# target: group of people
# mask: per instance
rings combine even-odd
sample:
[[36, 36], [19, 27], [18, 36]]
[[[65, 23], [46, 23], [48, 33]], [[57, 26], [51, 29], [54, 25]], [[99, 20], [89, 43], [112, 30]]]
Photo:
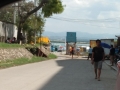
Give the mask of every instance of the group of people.
[[[88, 61], [90, 57], [91, 59], [91, 64], [94, 65], [95, 79], [97, 79], [99, 82], [101, 80], [100, 75], [101, 77], [102, 64], [105, 59], [105, 55], [103, 47], [101, 45], [101, 40], [97, 39], [99, 40], [96, 40], [96, 46], [93, 48], [90, 47], [89, 52], [88, 59]], [[110, 51], [109, 56], [110, 54], [110, 61], [111, 65], [114, 65], [114, 61], [115, 55], [117, 53], [120, 54], [120, 48], [116, 53], [116, 49], [112, 46], [114, 45], [111, 45]], [[118, 69], [119, 69], [118, 73], [118, 77], [116, 85], [116, 89], [114, 90], [120, 90], [120, 84], [119, 86], [120, 82], [120, 61], [118, 62], [117, 63]], [[73, 59], [74, 50], [74, 47], [71, 47], [70, 50], [70, 56], [71, 54]], [[79, 53], [79, 50], [78, 51]]]
[[[111, 45], [110, 52], [109, 51], [110, 62], [111, 66], [113, 66], [115, 62], [114, 63], [114, 59], [116, 58], [116, 55], [120, 54], [120, 47], [118, 50], [117, 46], [115, 49], [113, 45]], [[89, 60], [89, 58], [92, 58], [92, 52], [93, 50], [90, 45], [90, 48], [88, 52], [89, 52], [87, 60]]]
[[17, 43], [17, 41], [15, 37], [11, 38], [13, 39], [7, 38], [5, 41], [5, 43]]
[[[91, 64], [94, 65], [95, 79], [99, 80], [98, 81], [102, 80], [100, 78], [102, 66], [102, 64], [105, 59], [105, 55], [104, 50], [101, 46], [101, 40], [96, 40], [96, 47], [94, 47], [94, 48], [89, 50], [89, 53], [88, 60], [90, 55], [91, 57]], [[118, 70], [117, 81], [116, 85], [115, 90], [120, 90], [120, 60], [118, 63], [117, 61]], [[112, 65], [114, 64], [114, 60], [113, 62], [115, 55], [115, 47], [114, 49], [113, 45], [111, 45], [110, 54], [109, 52], [111, 65]], [[120, 49], [119, 48], [118, 53], [120, 53]]]

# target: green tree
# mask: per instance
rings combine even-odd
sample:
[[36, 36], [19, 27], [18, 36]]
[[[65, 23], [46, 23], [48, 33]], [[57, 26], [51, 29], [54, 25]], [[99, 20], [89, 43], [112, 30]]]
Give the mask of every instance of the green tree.
[[18, 30], [18, 34], [17, 38], [19, 42], [20, 38], [20, 35], [23, 25], [28, 18], [30, 16], [34, 13], [41, 9], [43, 11], [41, 11], [44, 17], [49, 17], [54, 14], [58, 14], [63, 12], [64, 8], [64, 6], [62, 4], [61, 0], [39, 0], [38, 6], [34, 7], [36, 6], [33, 6], [33, 2], [29, 2], [31, 3], [27, 2], [31, 5], [28, 5], [31, 7], [26, 8], [26, 6], [28, 6], [25, 2], [23, 3], [19, 3], [18, 5], [22, 6], [19, 11], [19, 19]]
[[44, 19], [40, 17], [42, 16], [34, 16], [34, 14], [31, 18], [30, 22], [29, 20], [29, 25], [32, 30], [33, 30], [34, 34], [34, 40], [35, 38], [34, 42], [36, 45], [36, 35], [37, 33], [42, 31], [44, 26]]
[[[34, 41], [36, 43], [36, 37], [38, 33], [43, 32], [43, 28], [45, 23], [45, 19], [43, 17], [39, 16], [35, 17], [34, 15], [31, 15], [26, 21], [23, 26], [23, 32], [27, 32], [28, 42], [29, 43], [31, 42], [29, 41]], [[34, 36], [34, 40], [33, 39]]]
[[[16, 8], [17, 12], [17, 19], [16, 23], [17, 22], [16, 24], [18, 28], [18, 33], [17, 37], [18, 41], [20, 40], [20, 36], [21, 30], [27, 30], [28, 27], [30, 31], [30, 27], [26, 24], [31, 20], [29, 20], [31, 16], [32, 15], [39, 10], [41, 10], [40, 13], [40, 15], [44, 15], [42, 16], [46, 18], [52, 16], [53, 14], [57, 14], [62, 13], [64, 9], [64, 4], [63, 6], [61, 0], [39, 0], [38, 4], [39, 5], [35, 6], [33, 1], [27, 1], [23, 0], [25, 1], [18, 2], [18, 4]], [[14, 4], [12, 5], [8, 5], [10, 6], [4, 7], [4, 8], [0, 10], [0, 20], [3, 21], [7, 22], [11, 22], [15, 21], [13, 20]], [[41, 25], [39, 29], [42, 30]], [[40, 30], [39, 32], [41, 32]]]
[[0, 10], [0, 21], [6, 22], [10, 22], [13, 23], [13, 17], [14, 7], [13, 9], [12, 5], [9, 5], [1, 9]]

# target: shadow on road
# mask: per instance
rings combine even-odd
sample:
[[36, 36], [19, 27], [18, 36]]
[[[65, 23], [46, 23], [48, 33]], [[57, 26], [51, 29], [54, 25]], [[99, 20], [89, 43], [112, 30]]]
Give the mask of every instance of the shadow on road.
[[86, 60], [77, 59], [71, 60], [73, 59], [67, 59], [65, 60], [58, 60], [56, 61], [58, 65], [63, 67], [63, 69], [61, 70], [48, 81], [43, 87], [38, 89], [39, 90], [113, 90], [112, 88], [114, 87], [115, 79], [112, 75], [109, 75], [111, 72], [107, 70], [109, 69], [104, 69], [104, 72], [110, 76], [105, 75], [103, 76], [104, 80], [105, 81], [98, 82], [98, 81], [94, 79], [93, 67], [90, 63], [90, 61]]

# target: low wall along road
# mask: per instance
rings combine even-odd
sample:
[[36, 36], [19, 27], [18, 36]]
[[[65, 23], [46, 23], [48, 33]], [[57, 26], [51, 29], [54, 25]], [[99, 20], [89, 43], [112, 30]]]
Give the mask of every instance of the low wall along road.
[[24, 57], [28, 58], [32, 58], [33, 55], [27, 50], [23, 48], [15, 48], [11, 49], [12, 48], [8, 49], [0, 49], [0, 61], [7, 60], [11, 60], [20, 58]]

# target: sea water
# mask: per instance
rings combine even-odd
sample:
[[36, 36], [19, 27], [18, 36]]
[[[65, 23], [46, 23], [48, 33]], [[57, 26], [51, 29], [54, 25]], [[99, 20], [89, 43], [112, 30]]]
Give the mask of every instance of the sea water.
[[[76, 43], [76, 47], [83, 47], [87, 49], [88, 51], [90, 44], [86, 43], [87, 44], [80, 43]], [[51, 45], [56, 46], [59, 48], [59, 47], [63, 47], [65, 51], [66, 49], [66, 44], [64, 43], [51, 43]]]

